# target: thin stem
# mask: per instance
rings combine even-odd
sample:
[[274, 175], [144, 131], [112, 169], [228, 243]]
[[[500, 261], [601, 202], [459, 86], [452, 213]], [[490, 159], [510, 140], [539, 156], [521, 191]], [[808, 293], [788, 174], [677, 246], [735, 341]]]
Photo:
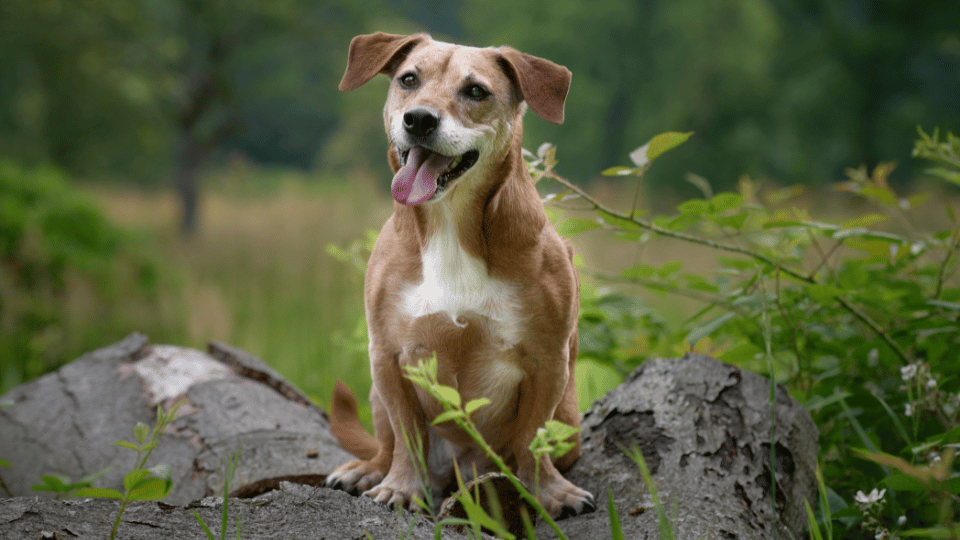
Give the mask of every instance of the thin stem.
[[1, 489], [6, 493], [9, 498], [13, 498], [15, 496], [14, 495], [10, 490], [4, 481], [1, 475], [0, 477], [0, 489]]
[[947, 252], [943, 262], [940, 266], [938, 274], [936, 290], [933, 299], [939, 299], [942, 293], [946, 270], [953, 255], [960, 246], [960, 234], [956, 233], [953, 236], [953, 242]]
[[506, 476], [508, 480], [521, 496], [531, 504], [545, 520], [553, 530], [557, 537], [564, 540], [568, 540], [568, 538], [559, 527], [546, 510], [539, 502], [523, 485], [510, 470], [500, 457], [486, 442], [476, 429], [476, 427], [465, 417], [455, 419], [456, 423], [479, 445], [486, 455], [492, 459], [494, 463]]
[[651, 162], [649, 162], [641, 168], [637, 173], [637, 178], [634, 196], [630, 214], [631, 220], [635, 215], [639, 197], [639, 194], [643, 176], [649, 167]]
[[593, 206], [597, 210], [613, 217], [631, 222], [639, 227], [661, 235], [717, 249], [747, 256], [776, 268], [782, 272], [801, 281], [813, 284], [815, 281], [793, 270], [782, 266], [773, 260], [763, 255], [735, 245], [725, 244], [688, 234], [663, 228], [641, 219], [622, 214], [604, 205], [581, 189], [565, 179], [550, 171], [545, 175], [577, 193]]

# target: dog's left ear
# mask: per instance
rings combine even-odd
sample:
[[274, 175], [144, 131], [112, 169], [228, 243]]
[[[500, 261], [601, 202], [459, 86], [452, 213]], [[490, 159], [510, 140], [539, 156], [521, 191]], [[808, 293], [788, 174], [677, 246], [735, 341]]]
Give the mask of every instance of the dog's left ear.
[[540, 117], [554, 124], [562, 124], [564, 117], [564, 105], [571, 81], [571, 72], [566, 68], [547, 60], [526, 54], [509, 47], [504, 46], [499, 48], [502, 58], [512, 71], [519, 88], [520, 93], [531, 109]]
[[347, 67], [338, 88], [342, 91], [354, 90], [367, 82], [379, 73], [390, 73], [401, 58], [401, 55], [409, 51], [415, 45], [431, 38], [426, 34], [416, 34], [408, 36], [389, 34], [381, 32], [372, 34], [355, 36], [350, 44]]

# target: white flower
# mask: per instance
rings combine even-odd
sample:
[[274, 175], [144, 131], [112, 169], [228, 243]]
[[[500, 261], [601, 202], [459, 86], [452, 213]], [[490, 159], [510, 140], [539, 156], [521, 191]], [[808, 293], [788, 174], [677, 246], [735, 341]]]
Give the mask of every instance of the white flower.
[[916, 374], [917, 368], [916, 364], [910, 364], [900, 368], [902, 380], [904, 381], [908, 381], [913, 378]]
[[905, 416], [909, 417], [912, 416], [913, 410], [912, 403], [906, 403], [904, 407], [904, 412]]
[[907, 519], [905, 515], [901, 515], [898, 519], [897, 524], [898, 522], [898, 526], [902, 526], [901, 527], [906, 523]]
[[875, 540], [885, 540], [889, 538], [889, 532], [885, 530], [881, 530], [875, 534]]
[[882, 499], [885, 494], [885, 489], [878, 491], [875, 487], [868, 496], [862, 492], [864, 491], [858, 491], [855, 497], [855, 501], [862, 504], [872, 504]]
[[937, 386], [937, 383], [935, 379], [931, 378], [931, 379], [927, 381], [926, 386], [931, 389]]

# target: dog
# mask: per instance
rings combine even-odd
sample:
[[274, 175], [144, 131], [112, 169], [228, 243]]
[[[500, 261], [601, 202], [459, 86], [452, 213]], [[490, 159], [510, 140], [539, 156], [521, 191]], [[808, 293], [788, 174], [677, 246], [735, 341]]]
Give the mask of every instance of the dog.
[[420, 489], [416, 466], [404, 437], [419, 437], [424, 453], [430, 490], [438, 494], [451, 487], [456, 466], [465, 475], [493, 471], [493, 465], [474, 442], [451, 421], [430, 425], [444, 408], [421, 388], [404, 378], [404, 368], [437, 354], [439, 383], [455, 388], [465, 401], [485, 397], [492, 402], [470, 416], [485, 439], [527, 486], [539, 486], [539, 501], [556, 518], [595, 510], [594, 497], [560, 475], [579, 458], [580, 435], [569, 438], [575, 447], [555, 462], [547, 455], [538, 461], [528, 447], [538, 431], [550, 419], [580, 427], [574, 372], [578, 343], [579, 284], [570, 243], [559, 236], [550, 223], [522, 156], [522, 118], [527, 107], [549, 122], [561, 124], [572, 73], [566, 68], [508, 47], [476, 48], [435, 41], [426, 33], [406, 36], [378, 33], [354, 37], [350, 45], [347, 67], [339, 87], [343, 91], [355, 89], [382, 72], [391, 78], [384, 114], [395, 211], [381, 230], [370, 257], [364, 286], [372, 383], [370, 398], [376, 438], [365, 431], [358, 420], [355, 397], [341, 382], [335, 387], [330, 427], [343, 448], [360, 459], [343, 464], [327, 478], [327, 485], [414, 510]]

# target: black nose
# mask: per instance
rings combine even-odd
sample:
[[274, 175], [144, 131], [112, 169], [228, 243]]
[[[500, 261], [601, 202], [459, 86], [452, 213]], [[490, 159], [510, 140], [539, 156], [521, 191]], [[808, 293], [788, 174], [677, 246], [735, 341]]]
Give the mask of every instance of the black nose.
[[440, 120], [439, 113], [435, 110], [429, 107], [423, 106], [418, 106], [410, 109], [403, 114], [403, 126], [409, 134], [418, 137], [426, 137], [433, 133], [438, 127]]

